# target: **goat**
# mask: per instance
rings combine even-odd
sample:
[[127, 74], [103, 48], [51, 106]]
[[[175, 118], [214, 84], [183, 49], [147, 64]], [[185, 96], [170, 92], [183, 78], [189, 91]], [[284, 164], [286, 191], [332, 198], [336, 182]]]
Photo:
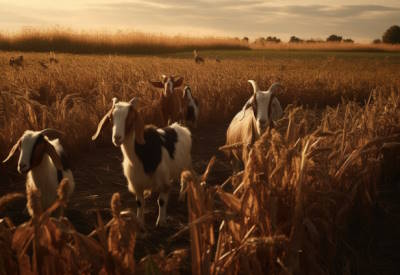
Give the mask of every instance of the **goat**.
[[[41, 131], [35, 131], [27, 130], [11, 149], [8, 156], [3, 162], [4, 163], [11, 159], [15, 153], [19, 148], [20, 152], [17, 169], [20, 174], [26, 174], [26, 189], [27, 195], [34, 191], [39, 190], [41, 195], [41, 206], [43, 210], [48, 208], [57, 200], [57, 189], [59, 184], [63, 178], [67, 178], [69, 182], [67, 197], [68, 199], [73, 192], [75, 185], [74, 178], [67, 161], [65, 153], [58, 139], [50, 140], [47, 136], [52, 134], [59, 135], [63, 133], [53, 129], [48, 128]], [[27, 208], [30, 215], [33, 216], [33, 210], [29, 201], [30, 195], [28, 198]]]
[[120, 147], [123, 155], [122, 167], [128, 183], [128, 189], [131, 193], [136, 195], [137, 211], [137, 216], [139, 221], [144, 225], [144, 209], [145, 205], [144, 196], [144, 191], [149, 190], [159, 192], [158, 202], [159, 210], [156, 226], [164, 225], [166, 221], [166, 211], [168, 200], [168, 195], [171, 188], [171, 180], [179, 180], [180, 173], [185, 169], [191, 169], [191, 148], [192, 144], [191, 133], [187, 128], [175, 123], [168, 127], [162, 128], [157, 128], [151, 125], [145, 126], [141, 115], [137, 108], [138, 103], [135, 98], [128, 102], [119, 102], [117, 98], [113, 98], [112, 107], [99, 122], [96, 133], [92, 136], [92, 140], [96, 140], [105, 123], [109, 120], [112, 124], [112, 142], [116, 147]]
[[252, 85], [254, 91], [252, 96], [246, 103], [240, 112], [237, 113], [232, 120], [227, 130], [226, 139], [226, 145], [243, 144], [239, 149], [236, 145], [232, 150], [226, 151], [231, 160], [234, 168], [238, 168], [241, 160], [245, 164], [247, 161], [249, 148], [263, 133], [268, 127], [273, 127], [275, 121], [282, 117], [283, 113], [280, 103], [276, 96], [276, 90], [283, 87], [278, 83], [273, 83], [267, 91], [261, 91], [254, 80], [247, 81]]
[[197, 99], [193, 97], [191, 89], [189, 86], [185, 86], [183, 92], [183, 102], [182, 107], [183, 111], [183, 115], [185, 123], [189, 123], [190, 124], [195, 128], [197, 128], [198, 117], [199, 109], [199, 105]]
[[172, 124], [171, 123], [180, 121], [182, 118], [182, 101], [181, 97], [174, 89], [181, 86], [183, 82], [183, 77], [178, 77], [162, 75], [162, 81], [148, 81], [154, 87], [163, 89], [163, 91], [160, 98], [160, 102], [162, 114], [163, 126]]
[[15, 58], [13, 57], [10, 58], [9, 65], [13, 67], [16, 66], [18, 68], [22, 67], [24, 66], [23, 61], [24, 63], [24, 59], [22, 55]]
[[194, 50], [193, 52], [194, 56], [194, 60], [196, 64], [204, 63], [205, 61], [203, 57], [202, 59], [202, 57], [198, 55], [197, 50]]

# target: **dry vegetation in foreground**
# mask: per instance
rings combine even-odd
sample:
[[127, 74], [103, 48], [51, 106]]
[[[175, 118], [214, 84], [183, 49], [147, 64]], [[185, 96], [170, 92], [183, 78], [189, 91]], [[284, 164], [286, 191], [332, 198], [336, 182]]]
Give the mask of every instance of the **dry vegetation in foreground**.
[[68, 53], [95, 54], [156, 54], [186, 51], [191, 51], [195, 48], [202, 50], [209, 49], [248, 49], [248, 44], [232, 38], [204, 37], [170, 36], [159, 34], [151, 34], [139, 32], [103, 33], [85, 32], [77, 32], [60, 29], [41, 30], [31, 29], [27, 29], [21, 32], [9, 34], [0, 34], [0, 50], [9, 51], [22, 51], [43, 52], [54, 51]]
[[[18, 270], [25, 274], [84, 273], [130, 274], [135, 271], [150, 274], [187, 272], [190, 267], [193, 274], [391, 274], [397, 271], [396, 263], [389, 257], [383, 259], [376, 240], [388, 225], [381, 222], [385, 214], [376, 211], [383, 168], [381, 149], [384, 142], [400, 141], [400, 107], [398, 65], [388, 60], [369, 59], [349, 60], [332, 58], [251, 60], [224, 60], [221, 64], [210, 61], [203, 65], [196, 65], [193, 60], [145, 57], [141, 58], [59, 56], [60, 63], [42, 71], [35, 61], [46, 57], [32, 54], [25, 57], [28, 62], [24, 69], [4, 68], [5, 72], [0, 78], [2, 118], [1, 148], [8, 148], [26, 127], [36, 129], [46, 126], [68, 130], [70, 139], [66, 141], [70, 149], [87, 147], [99, 118], [108, 109], [112, 97], [118, 95], [122, 100], [137, 95], [147, 104], [159, 94], [148, 86], [147, 80], [156, 78], [160, 73], [182, 74], [200, 100], [203, 124], [214, 119], [217, 112], [224, 122], [245, 102], [251, 90], [246, 81], [250, 78], [257, 80], [262, 88], [278, 79], [285, 87], [285, 93], [278, 96], [286, 106], [285, 115], [276, 128], [264, 134], [255, 145], [242, 177], [236, 176], [216, 186], [207, 186], [207, 175], [212, 172], [213, 160], [201, 179], [185, 172], [182, 179], [188, 182], [187, 197], [189, 224], [178, 235], [189, 229], [191, 241], [190, 254], [183, 250], [178, 250], [166, 255], [161, 252], [138, 261], [133, 256], [138, 229], [134, 217], [128, 213], [122, 213], [118, 194], [114, 196], [111, 204], [113, 219], [106, 224], [98, 214], [97, 229], [88, 236], [78, 233], [67, 219], [56, 220], [49, 217], [50, 212], [65, 205], [61, 188], [59, 200], [47, 211], [36, 209], [34, 219], [16, 227], [5, 217], [0, 225], [1, 270], [10, 274]], [[397, 217], [390, 217], [394, 233], [399, 224]], [[5, 65], [8, 54], [2, 56], [0, 63]], [[0, 208], [13, 198], [5, 198]], [[7, 150], [1, 151], [3, 157]]]
[[[393, 92], [386, 98], [376, 92], [364, 107], [350, 101], [335, 108], [326, 108], [321, 115], [300, 107], [290, 107], [277, 128], [264, 134], [256, 144], [245, 167], [243, 178], [231, 178], [234, 192], [226, 191], [229, 180], [216, 186], [207, 186], [207, 177], [213, 166], [213, 159], [202, 178], [197, 178], [189, 172], [183, 173], [182, 180], [188, 183], [187, 196], [189, 223], [178, 235], [186, 230], [190, 231], [191, 245], [190, 250], [192, 274], [366, 274], [393, 274], [397, 271], [396, 262], [379, 257], [378, 243], [370, 242], [381, 232], [379, 216], [375, 212], [378, 186], [382, 164], [380, 149], [385, 142], [399, 141], [400, 137], [400, 96]], [[188, 272], [187, 251], [182, 249], [174, 251], [167, 255], [163, 252], [145, 257], [137, 262], [134, 257], [135, 242], [139, 227], [133, 214], [122, 212], [119, 194], [114, 194], [111, 204], [113, 219], [105, 225], [98, 212], [97, 229], [87, 236], [79, 233], [66, 218], [60, 219], [48, 218], [51, 212], [66, 205], [63, 193], [66, 181], [60, 185], [59, 200], [45, 212], [33, 205], [35, 214], [32, 220], [16, 227], [7, 217], [0, 222], [2, 263], [0, 269], [5, 274], [16, 274], [18, 269], [22, 274], [133, 274], [175, 274]], [[13, 199], [4, 197], [0, 208]], [[40, 194], [31, 192], [33, 204]]]

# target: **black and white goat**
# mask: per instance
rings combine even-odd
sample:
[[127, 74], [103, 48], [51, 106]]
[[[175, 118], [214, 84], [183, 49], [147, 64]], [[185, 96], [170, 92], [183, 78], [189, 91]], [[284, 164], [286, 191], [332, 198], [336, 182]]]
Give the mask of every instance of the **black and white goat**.
[[179, 180], [180, 174], [183, 170], [191, 168], [191, 149], [192, 143], [190, 130], [176, 123], [164, 128], [157, 128], [151, 125], [145, 126], [142, 117], [137, 108], [137, 101], [135, 98], [128, 102], [120, 102], [114, 97], [112, 107], [100, 121], [96, 133], [93, 135], [92, 140], [96, 139], [107, 121], [112, 122], [112, 141], [115, 146], [120, 147], [123, 155], [123, 161], [122, 163], [124, 174], [128, 182], [128, 188], [130, 192], [136, 195], [137, 209], [137, 215], [139, 220], [144, 224], [144, 209], [145, 205], [144, 196], [144, 191], [149, 190], [159, 192], [158, 202], [159, 208], [159, 213], [156, 225], [158, 226], [164, 224], [166, 220], [166, 212], [168, 200], [168, 196], [171, 186], [171, 180]]
[[[59, 184], [63, 178], [67, 178], [69, 182], [67, 196], [71, 195], [75, 186], [74, 178], [67, 161], [63, 148], [58, 139], [51, 140], [46, 136], [51, 135], [62, 135], [62, 133], [53, 129], [45, 129], [41, 131], [35, 131], [27, 130], [10, 150], [9, 154], [3, 163], [7, 162], [15, 153], [18, 149], [20, 152], [17, 169], [19, 173], [27, 175], [26, 182], [26, 190], [27, 194], [35, 190], [39, 190], [41, 195], [41, 206], [43, 210], [48, 208], [57, 200], [57, 189]], [[34, 211], [30, 208], [31, 204], [28, 200], [27, 206], [28, 212], [32, 216]], [[27, 196], [29, 201], [30, 196]]]
[[198, 117], [199, 113], [199, 105], [197, 99], [193, 97], [192, 91], [190, 87], [189, 86], [185, 86], [183, 92], [183, 105], [182, 103], [184, 119], [185, 123], [190, 124], [195, 128], [197, 128]]
[[246, 103], [240, 112], [238, 112], [232, 120], [228, 128], [226, 136], [226, 145], [243, 144], [242, 148], [236, 147], [228, 152], [228, 157], [232, 158], [233, 165], [237, 168], [237, 165], [241, 162], [246, 163], [249, 151], [249, 147], [259, 138], [268, 127], [273, 127], [275, 121], [282, 117], [283, 113], [280, 103], [276, 96], [276, 90], [283, 87], [279, 83], [275, 83], [266, 91], [261, 91], [254, 80], [247, 81], [253, 86], [253, 95]]

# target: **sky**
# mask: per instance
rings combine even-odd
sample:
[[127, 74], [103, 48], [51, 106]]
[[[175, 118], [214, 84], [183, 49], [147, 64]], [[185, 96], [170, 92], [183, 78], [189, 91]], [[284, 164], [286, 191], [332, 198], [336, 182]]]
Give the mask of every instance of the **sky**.
[[395, 24], [400, 25], [400, 0], [363, 0], [327, 0], [323, 1], [309, 0], [269, 0], [265, 1], [257, 0], [150, 0], [146, 1], [136, 0], [80, 0], [59, 1], [49, 0], [18, 0], [8, 1], [0, 0], [0, 31], [14, 32], [26, 27], [45, 28], [61, 27], [76, 30], [113, 32], [118, 31], [140, 31], [173, 35], [177, 34], [195, 36], [231, 36], [256, 38], [262, 36], [277, 36], [285, 40], [294, 35], [305, 39], [312, 38], [325, 38], [331, 34], [338, 34], [346, 38], [350, 37], [359, 42], [368, 42], [375, 38], [379, 38], [388, 27]]

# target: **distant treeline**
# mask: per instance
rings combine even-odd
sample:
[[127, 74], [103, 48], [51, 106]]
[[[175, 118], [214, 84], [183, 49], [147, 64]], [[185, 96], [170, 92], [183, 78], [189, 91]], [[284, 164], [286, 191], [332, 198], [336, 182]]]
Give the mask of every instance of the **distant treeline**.
[[249, 45], [242, 41], [232, 38], [171, 36], [148, 34], [139, 32], [119, 33], [112, 34], [106, 33], [81, 32], [81, 33], [65, 30], [34, 30], [30, 29], [14, 34], [0, 34], [0, 50], [6, 51], [41, 52], [45, 52], [52, 51], [68, 53], [101, 54], [154, 54], [171, 53], [185, 51], [191, 51], [194, 49], [209, 50], [249, 49]]

